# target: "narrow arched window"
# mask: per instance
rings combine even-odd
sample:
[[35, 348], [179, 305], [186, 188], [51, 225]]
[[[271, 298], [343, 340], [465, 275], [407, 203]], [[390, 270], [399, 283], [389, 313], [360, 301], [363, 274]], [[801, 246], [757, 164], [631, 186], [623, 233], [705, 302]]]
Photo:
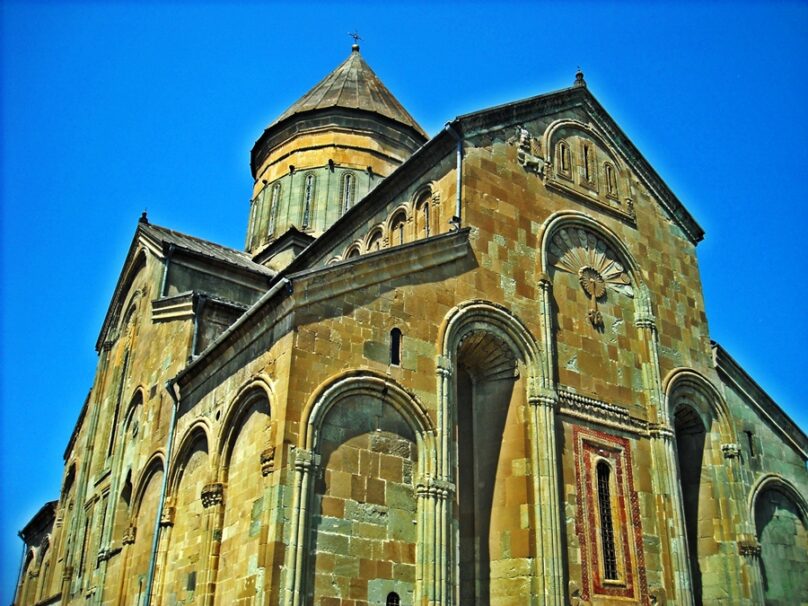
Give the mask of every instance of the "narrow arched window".
[[396, 592], [392, 592], [387, 595], [386, 601], [386, 606], [400, 606], [400, 600], [399, 596]]
[[394, 246], [403, 244], [405, 240], [405, 236], [404, 232], [405, 228], [406, 218], [404, 211], [401, 211], [395, 216], [391, 222], [390, 231], [390, 244]]
[[594, 181], [594, 172], [592, 168], [592, 158], [593, 154], [590, 145], [585, 143], [583, 146], [583, 161], [584, 179], [590, 183]]
[[401, 361], [402, 337], [402, 332], [398, 327], [394, 327], [391, 331], [390, 336], [390, 360], [391, 365], [400, 365]]
[[571, 157], [570, 148], [566, 141], [561, 141], [558, 145], [558, 163], [559, 171], [567, 175], [569, 175], [571, 168]]
[[345, 173], [343, 177], [342, 188], [341, 193], [343, 213], [353, 206], [355, 194], [355, 176], [351, 173]]
[[345, 258], [348, 259], [354, 258], [360, 256], [360, 252], [359, 247], [355, 245], [350, 248], [345, 254]]
[[416, 225], [416, 235], [422, 237], [429, 237], [430, 233], [430, 201], [431, 193], [427, 191], [420, 195], [415, 205]]
[[378, 230], [374, 231], [368, 240], [366, 251], [373, 251], [380, 250], [383, 237], [382, 232], [379, 228]]
[[615, 546], [612, 506], [611, 502], [610, 487], [611, 467], [604, 461], [597, 463], [597, 485], [600, 525], [600, 533], [603, 561], [604, 580], [618, 580], [617, 560]]
[[302, 223], [302, 228], [305, 229], [309, 227], [312, 203], [314, 194], [315, 180], [315, 175], [310, 174], [305, 177], [304, 186], [303, 214]]
[[607, 194], [611, 196], [618, 196], [617, 186], [617, 182], [616, 173], [614, 166], [608, 163], [604, 165], [605, 176], [606, 178]]
[[270, 212], [269, 218], [268, 235], [273, 235], [275, 230], [276, 219], [278, 211], [278, 205], [281, 193], [281, 183], [276, 183], [272, 186], [270, 206], [269, 214]]

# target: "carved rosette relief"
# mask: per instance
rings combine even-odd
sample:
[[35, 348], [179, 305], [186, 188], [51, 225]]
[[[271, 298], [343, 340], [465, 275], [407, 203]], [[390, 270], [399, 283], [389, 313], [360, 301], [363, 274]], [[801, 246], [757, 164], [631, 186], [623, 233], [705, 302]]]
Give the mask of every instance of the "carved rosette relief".
[[617, 261], [614, 253], [601, 238], [592, 232], [580, 227], [560, 228], [553, 237], [549, 246], [550, 260], [554, 267], [565, 272], [577, 275], [582, 288], [591, 301], [587, 316], [593, 326], [599, 328], [603, 326], [603, 319], [598, 307], [598, 301], [603, 301], [610, 290], [633, 298], [634, 294], [630, 278], [622, 265]]

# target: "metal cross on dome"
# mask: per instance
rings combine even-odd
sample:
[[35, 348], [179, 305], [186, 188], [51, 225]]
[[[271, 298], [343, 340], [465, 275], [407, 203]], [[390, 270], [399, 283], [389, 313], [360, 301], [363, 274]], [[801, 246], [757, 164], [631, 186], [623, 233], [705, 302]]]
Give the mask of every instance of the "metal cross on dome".
[[350, 33], [348, 33], [349, 37], [353, 38], [355, 47], [356, 46], [358, 46], [358, 42], [362, 39], [356, 30], [354, 32]]

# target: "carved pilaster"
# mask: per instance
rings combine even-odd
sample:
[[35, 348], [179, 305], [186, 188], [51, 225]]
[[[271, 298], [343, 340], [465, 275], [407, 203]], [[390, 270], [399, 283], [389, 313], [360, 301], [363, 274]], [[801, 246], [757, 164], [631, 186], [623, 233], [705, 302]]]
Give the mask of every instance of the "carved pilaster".
[[219, 482], [204, 485], [201, 492], [201, 499], [203, 507], [207, 508], [215, 505], [219, 505], [223, 503], [224, 486]]
[[275, 447], [272, 446], [261, 452], [260, 456], [261, 472], [263, 476], [267, 476], [275, 470]]
[[99, 550], [97, 557], [97, 562], [99, 563], [103, 562], [107, 560], [111, 557], [112, 553], [108, 548], [103, 548]]
[[674, 430], [666, 425], [658, 424], [649, 424], [648, 429], [649, 434], [652, 439], [662, 439], [666, 441], [673, 441], [675, 437], [675, 433]]
[[721, 449], [723, 454], [726, 459], [731, 459], [739, 457], [741, 452], [739, 445], [735, 443], [726, 443], [721, 445]]

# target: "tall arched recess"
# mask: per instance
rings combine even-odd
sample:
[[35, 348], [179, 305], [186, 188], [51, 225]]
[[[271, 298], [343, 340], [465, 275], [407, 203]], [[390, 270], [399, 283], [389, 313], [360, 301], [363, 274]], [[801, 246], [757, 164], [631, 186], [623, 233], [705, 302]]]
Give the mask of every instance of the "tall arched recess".
[[778, 476], [770, 475], [759, 481], [752, 495], [752, 509], [757, 537], [760, 547], [759, 566], [764, 603], [768, 606], [783, 606], [808, 603], [808, 517], [808, 507], [803, 496], [788, 482]]
[[315, 391], [301, 418], [302, 431], [294, 454], [295, 478], [292, 500], [291, 537], [286, 563], [286, 595], [282, 602], [290, 605], [335, 603], [349, 597], [363, 603], [381, 604], [392, 591], [408, 604], [422, 603], [425, 586], [424, 565], [430, 560], [425, 550], [431, 534], [427, 532], [421, 486], [434, 470], [433, 425], [420, 403], [390, 378], [365, 371], [352, 371], [334, 377]]
[[726, 532], [724, 528], [737, 528], [741, 523], [738, 511], [721, 508], [720, 502], [731, 503], [733, 473], [725, 456], [726, 449], [721, 446], [736, 444], [724, 401], [713, 385], [704, 377], [695, 371], [687, 369], [677, 369], [668, 380], [667, 393], [669, 422], [674, 431], [676, 458], [681, 496], [684, 532], [686, 539], [694, 603], [698, 606], [711, 603], [737, 589], [703, 585], [702, 578], [706, 571], [732, 569], [738, 565], [737, 558], [721, 547], [722, 543], [736, 540], [734, 531]]
[[[535, 339], [521, 322], [506, 309], [486, 301], [470, 301], [450, 311], [440, 331], [442, 355], [439, 371], [439, 410], [441, 446], [439, 453], [439, 476], [455, 489], [449, 503], [447, 536], [452, 537], [454, 561], [445, 562], [446, 590], [455, 596], [455, 602], [466, 605], [488, 605], [496, 596], [517, 595], [528, 598], [528, 604], [561, 603], [561, 565], [556, 465], [555, 428], [552, 405], [545, 406], [540, 398], [543, 381], [541, 358]], [[504, 570], [522, 570], [522, 576], [500, 575]]]

